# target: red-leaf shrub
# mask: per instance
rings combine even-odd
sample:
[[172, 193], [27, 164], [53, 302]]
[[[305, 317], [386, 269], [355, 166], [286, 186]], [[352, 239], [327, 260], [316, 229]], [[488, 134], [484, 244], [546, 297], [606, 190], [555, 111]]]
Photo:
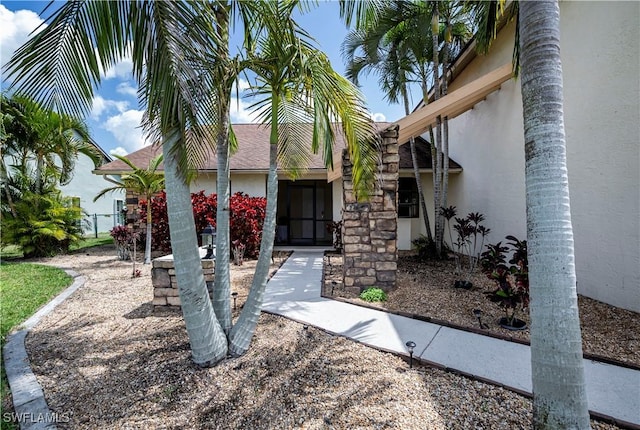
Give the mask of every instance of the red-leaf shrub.
[[[266, 211], [266, 198], [258, 197], [251, 197], [246, 194], [239, 192], [230, 196], [230, 241], [238, 240], [246, 246], [245, 256], [249, 258], [256, 258], [259, 252], [263, 224]], [[152, 199], [152, 249], [171, 253], [171, 248], [165, 191]], [[191, 195], [195, 223], [199, 244], [201, 240], [200, 233], [210, 223], [216, 227], [217, 195], [213, 194], [206, 196], [203, 191]], [[146, 219], [146, 201], [140, 201], [139, 211], [141, 220]], [[223, 234], [219, 230], [217, 234]]]

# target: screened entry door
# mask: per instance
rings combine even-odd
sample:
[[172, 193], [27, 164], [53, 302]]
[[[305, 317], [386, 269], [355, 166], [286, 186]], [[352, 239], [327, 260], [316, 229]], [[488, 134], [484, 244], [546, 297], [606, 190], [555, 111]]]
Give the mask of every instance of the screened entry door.
[[[332, 211], [332, 202], [331, 185], [323, 181], [286, 181], [286, 208], [280, 205], [279, 219], [284, 221], [279, 223], [279, 229], [286, 230], [287, 236], [286, 241], [293, 245], [331, 245], [331, 237], [327, 230], [327, 223], [331, 221]], [[284, 239], [283, 235], [279, 234], [280, 238]], [[281, 225], [286, 227], [282, 229]]]

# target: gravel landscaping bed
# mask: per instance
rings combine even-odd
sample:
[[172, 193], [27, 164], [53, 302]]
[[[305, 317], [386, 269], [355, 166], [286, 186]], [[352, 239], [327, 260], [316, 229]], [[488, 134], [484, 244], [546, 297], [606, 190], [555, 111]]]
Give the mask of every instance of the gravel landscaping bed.
[[[75, 254], [38, 261], [73, 269], [87, 277], [86, 284], [45, 318], [29, 335], [26, 342], [33, 370], [44, 390], [46, 399], [53, 412], [70, 420], [56, 424], [62, 429], [380, 429], [525, 429], [531, 426], [531, 400], [510, 391], [440, 370], [419, 366], [409, 369], [406, 360], [277, 316], [262, 314], [250, 351], [243, 357], [225, 360], [213, 368], [201, 369], [192, 364], [185, 328], [180, 312], [173, 309], [155, 313], [150, 303], [152, 298], [150, 266], [139, 265], [141, 277], [131, 278], [131, 262], [118, 261], [113, 247], [105, 246]], [[238, 292], [238, 308], [243, 304], [253, 273], [255, 261], [248, 261], [242, 266], [231, 266], [233, 290]], [[593, 429], [617, 429], [614, 425], [593, 421]], [[274, 271], [284, 256], [278, 255], [273, 265]]]
[[[453, 287], [454, 281], [460, 277], [455, 275], [455, 264], [453, 260], [441, 261], [420, 261], [413, 252], [401, 252], [399, 256], [397, 287], [388, 293], [388, 300], [384, 302], [369, 303], [362, 300], [355, 294], [344, 289], [342, 285], [342, 259], [340, 255], [330, 254], [325, 256], [325, 296], [330, 297], [333, 289], [333, 295], [357, 304], [369, 306], [396, 312], [404, 312], [443, 321], [460, 326], [480, 330], [478, 319], [473, 313], [474, 308], [482, 310], [481, 322], [489, 327], [481, 330], [492, 334], [525, 341], [529, 341], [529, 330], [513, 331], [500, 327], [496, 321], [505, 314], [500, 307], [486, 298], [484, 292], [495, 290], [495, 284], [479, 272], [473, 274], [470, 279], [474, 286], [470, 291]], [[587, 353], [640, 367], [640, 314], [619, 308], [579, 295], [578, 297], [583, 343], [583, 350]], [[517, 317], [529, 324], [528, 312], [519, 312]]]

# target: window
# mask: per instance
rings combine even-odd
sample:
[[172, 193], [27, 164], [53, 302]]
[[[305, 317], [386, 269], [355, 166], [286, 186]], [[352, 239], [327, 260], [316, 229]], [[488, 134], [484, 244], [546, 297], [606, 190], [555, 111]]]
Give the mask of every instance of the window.
[[124, 215], [122, 211], [124, 207], [124, 201], [120, 199], [114, 199], [114, 227], [116, 226], [116, 222], [119, 224], [124, 225], [126, 224], [126, 220], [124, 219]]
[[419, 215], [419, 202], [417, 186], [414, 178], [399, 178], [398, 195], [398, 218], [417, 218]]

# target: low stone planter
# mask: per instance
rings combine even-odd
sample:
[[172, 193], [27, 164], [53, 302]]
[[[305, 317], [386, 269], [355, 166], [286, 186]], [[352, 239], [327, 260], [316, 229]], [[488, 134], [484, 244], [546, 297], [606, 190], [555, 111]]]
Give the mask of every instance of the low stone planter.
[[[181, 306], [178, 290], [178, 285], [175, 273], [173, 254], [157, 258], [152, 261], [152, 268], [151, 272], [154, 295], [152, 303], [154, 307]], [[212, 296], [215, 268], [215, 259], [208, 259], [206, 260], [201, 260], [206, 284], [209, 291], [209, 295]], [[200, 248], [201, 257], [204, 257], [206, 250]]]

